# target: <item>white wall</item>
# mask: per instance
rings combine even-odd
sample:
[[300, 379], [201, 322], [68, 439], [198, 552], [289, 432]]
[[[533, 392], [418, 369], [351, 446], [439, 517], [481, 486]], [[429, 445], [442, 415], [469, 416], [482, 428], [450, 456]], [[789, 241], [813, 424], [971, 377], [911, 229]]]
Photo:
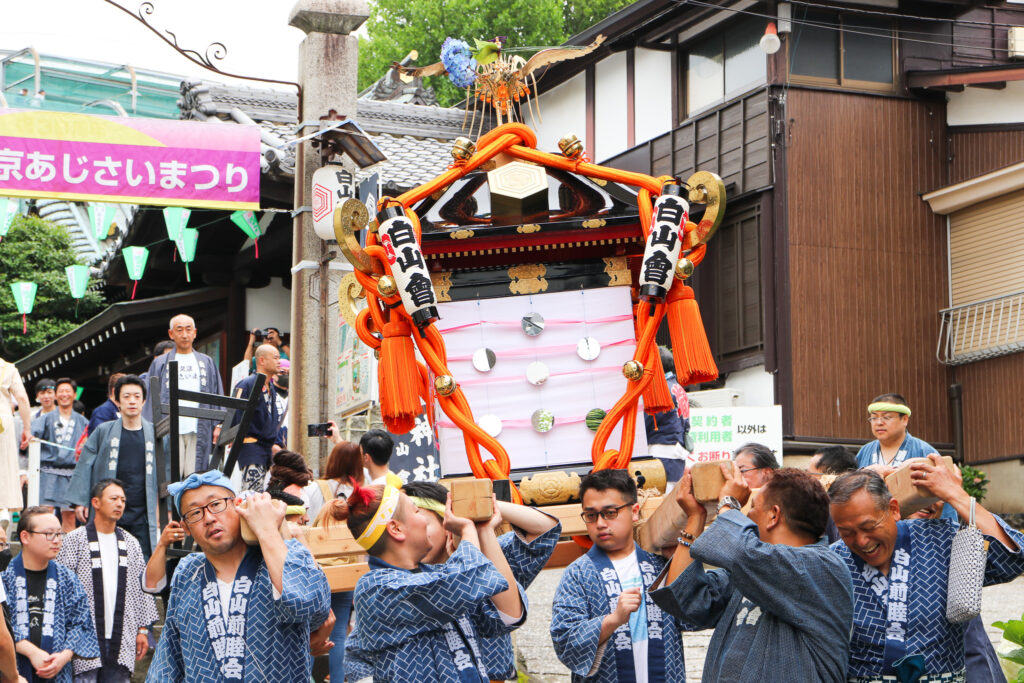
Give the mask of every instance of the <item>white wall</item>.
[[774, 377], [771, 373], [767, 372], [764, 365], [760, 365], [733, 372], [729, 374], [725, 382], [726, 388], [735, 389], [742, 392], [738, 405], [749, 406], [770, 406], [775, 404]]
[[540, 95], [538, 99], [542, 123], [534, 122], [530, 115], [526, 116], [525, 122], [536, 130], [538, 141], [538, 149], [550, 152], [558, 152], [558, 140], [568, 134], [574, 134], [586, 145], [586, 122], [585, 73], [580, 73], [549, 91]]
[[604, 59], [595, 66], [595, 150], [590, 150], [592, 159], [598, 163], [627, 149], [627, 83], [626, 56], [625, 52], [619, 52]]
[[960, 93], [951, 92], [947, 94], [947, 125], [953, 126], [1015, 123], [1024, 122], [1024, 81], [1010, 81], [1003, 90], [967, 87]]
[[671, 113], [671, 62], [674, 53], [657, 50], [635, 49], [634, 80], [635, 143], [639, 144], [670, 131], [672, 126]]
[[290, 290], [285, 288], [280, 278], [272, 278], [269, 286], [262, 288], [246, 288], [245, 310], [246, 329], [251, 330], [257, 327], [264, 328], [270, 326], [277, 328], [285, 335], [290, 331]]

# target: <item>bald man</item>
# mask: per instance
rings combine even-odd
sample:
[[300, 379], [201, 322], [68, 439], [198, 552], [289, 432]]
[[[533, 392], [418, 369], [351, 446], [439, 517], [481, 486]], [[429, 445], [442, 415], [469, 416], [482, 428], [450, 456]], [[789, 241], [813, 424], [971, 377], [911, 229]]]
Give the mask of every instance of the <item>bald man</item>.
[[[252, 417], [243, 444], [238, 453], [237, 462], [242, 478], [243, 490], [263, 491], [265, 479], [271, 463], [272, 455], [283, 447], [277, 392], [273, 382], [280, 369], [280, 354], [276, 345], [264, 344], [256, 348], [255, 357], [256, 372], [238, 383], [233, 390], [234, 397], [249, 398], [258, 376], [262, 375], [265, 379], [261, 397]], [[235, 412], [234, 423], [239, 422], [242, 414]]]
[[[195, 322], [189, 315], [179, 314], [170, 319], [168, 335], [175, 347], [170, 352], [154, 359], [149, 368], [147, 377], [160, 377], [160, 396], [150, 396], [144, 408], [144, 417], [152, 421], [152, 410], [151, 401], [156, 400], [167, 403], [169, 399], [169, 362], [178, 361], [178, 385], [181, 390], [198, 391], [223, 395], [224, 391], [220, 373], [212, 358], [195, 350], [193, 346], [197, 333]], [[179, 459], [181, 480], [196, 471], [203, 471], [208, 467], [210, 454], [219, 432], [212, 420], [182, 417], [179, 420]], [[197, 402], [181, 401], [180, 406], [198, 406]], [[202, 407], [213, 408], [205, 403]]]

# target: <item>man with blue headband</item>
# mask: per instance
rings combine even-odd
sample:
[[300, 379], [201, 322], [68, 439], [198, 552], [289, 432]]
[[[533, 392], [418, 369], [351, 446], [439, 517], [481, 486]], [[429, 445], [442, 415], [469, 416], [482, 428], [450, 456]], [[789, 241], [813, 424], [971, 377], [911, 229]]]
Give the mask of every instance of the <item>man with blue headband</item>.
[[[193, 475], [168, 487], [186, 531], [203, 551], [182, 559], [173, 576], [165, 625], [147, 681], [265, 681], [307, 683], [311, 673], [310, 632], [328, 619], [330, 591], [326, 577], [305, 547], [295, 540], [284, 541], [279, 531], [284, 515], [266, 493], [251, 495], [242, 505], [231, 482], [218, 470]], [[246, 546], [239, 530], [243, 518], [259, 541], [257, 546]]]

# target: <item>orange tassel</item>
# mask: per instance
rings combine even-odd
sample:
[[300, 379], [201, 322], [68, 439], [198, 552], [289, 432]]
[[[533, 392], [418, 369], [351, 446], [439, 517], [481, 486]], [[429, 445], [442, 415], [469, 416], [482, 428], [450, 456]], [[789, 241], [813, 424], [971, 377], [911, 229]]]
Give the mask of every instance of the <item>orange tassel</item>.
[[[673, 409], [672, 397], [665, 378], [665, 374], [656, 343], [652, 343], [647, 356], [643, 361], [644, 367], [652, 372], [652, 378], [642, 393], [644, 411], [651, 415]], [[640, 306], [636, 306], [634, 310], [635, 333], [638, 340], [641, 335], [640, 324], [647, 322], [641, 319]]]
[[389, 431], [395, 434], [409, 433], [415, 425], [415, 418], [420, 412], [419, 390], [420, 376], [414, 352], [411, 326], [404, 319], [384, 324], [378, 375], [382, 418]]
[[684, 386], [713, 380], [718, 377], [718, 370], [712, 355], [697, 303], [692, 288], [677, 282], [671, 289], [667, 298], [668, 304], [668, 319], [678, 383]]

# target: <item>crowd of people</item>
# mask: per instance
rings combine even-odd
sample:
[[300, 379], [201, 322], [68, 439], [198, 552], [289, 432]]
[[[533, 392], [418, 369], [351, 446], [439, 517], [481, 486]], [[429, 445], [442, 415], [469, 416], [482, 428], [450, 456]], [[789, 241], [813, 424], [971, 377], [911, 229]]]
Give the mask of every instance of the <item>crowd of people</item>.
[[[454, 514], [450, 493], [436, 482], [404, 482], [388, 468], [395, 444], [387, 431], [369, 430], [357, 443], [345, 442], [332, 424], [333, 449], [319, 478], [301, 454], [286, 450], [283, 416], [287, 410], [280, 343], [250, 344], [253, 374], [232, 389], [247, 397], [260, 373], [266, 381], [238, 459], [240, 473], [232, 479], [208, 467], [218, 430], [209, 420], [183, 418], [179, 431], [181, 477], [167, 487], [176, 520], [158, 520], [161, 477], [157, 477], [147, 379], [132, 374], [111, 377], [108, 400], [88, 420], [74, 410], [75, 386], [70, 378], [37, 383], [35, 414], [13, 366], [0, 363], [0, 404], [5, 448], [25, 447], [31, 435], [40, 440], [39, 504], [22, 509], [23, 479], [0, 450], [0, 506], [19, 513], [15, 534], [22, 551], [15, 557], [1, 553], [0, 681], [128, 682], [141, 658], [155, 645], [147, 681], [310, 681], [315, 662], [332, 681], [452, 681], [480, 683], [517, 677], [511, 634], [530, 617], [526, 591], [553, 554], [563, 531], [559, 519], [542, 509], [493, 500], [494, 516], [478, 522]], [[578, 490], [587, 550], [565, 568], [553, 598], [550, 634], [556, 655], [579, 683], [685, 681], [684, 632], [714, 628], [703, 669], [703, 681], [999, 682], [1004, 680], [980, 619], [947, 619], [947, 595], [959, 589], [949, 563], [960, 520], [972, 520], [987, 542], [983, 572], [986, 586], [1024, 575], [1024, 536], [972, 499], [930, 445], [908, 434], [911, 409], [901, 395], [885, 394], [867, 405], [874, 440], [856, 454], [834, 445], [813, 455], [806, 470], [781, 467], [777, 454], [757, 442], [741, 446], [720, 469], [725, 483], [715, 504], [696, 500], [691, 469], [680, 470], [670, 494], [685, 519], [672, 546], [650, 553], [634, 541], [640, 512], [637, 484], [626, 470], [595, 471], [583, 477]], [[183, 314], [170, 320], [170, 347], [155, 356], [146, 376], [158, 378], [165, 402], [170, 361], [177, 361], [180, 387], [208, 393], [224, 392], [214, 361], [194, 349], [195, 322]], [[366, 554], [369, 568], [352, 591], [331, 591], [325, 572], [305, 545], [304, 528], [342, 525]], [[913, 483], [929, 491], [939, 502], [907, 518], [883, 478], [907, 461]], [[660, 456], [677, 461], [686, 430], [684, 409], [654, 417]], [[150, 631], [158, 622], [157, 596], [166, 608], [159, 639]], [[194, 545], [197, 553], [171, 552]]]

